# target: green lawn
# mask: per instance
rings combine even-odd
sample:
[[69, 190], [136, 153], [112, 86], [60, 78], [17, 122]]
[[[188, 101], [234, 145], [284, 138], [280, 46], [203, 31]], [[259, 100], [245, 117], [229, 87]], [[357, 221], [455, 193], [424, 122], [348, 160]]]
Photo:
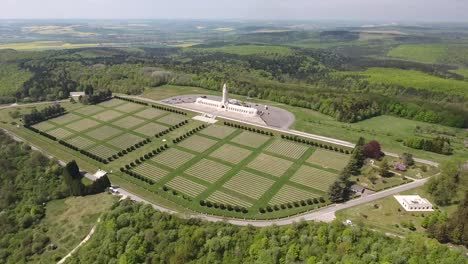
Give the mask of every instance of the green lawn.
[[436, 63], [441, 61], [447, 54], [448, 49], [447, 45], [443, 44], [404, 44], [396, 47], [392, 49], [388, 52], [387, 56], [392, 57], [427, 63]]
[[373, 83], [378, 83], [400, 85], [417, 89], [456, 95], [468, 98], [468, 82], [451, 79], [445, 79], [414, 70], [404, 70], [392, 68], [370, 68], [366, 70], [358, 72], [338, 72], [337, 75], [361, 75], [367, 80]]
[[110, 208], [113, 203], [117, 201], [117, 197], [111, 195], [107, 193], [100, 194], [81, 197], [73, 197], [49, 202], [46, 207], [46, 215], [40, 224], [42, 227], [47, 229], [47, 234], [50, 238], [52, 243], [58, 247], [54, 250], [47, 250], [40, 258], [41, 263], [53, 263], [70, 252], [88, 234], [92, 227], [96, 224], [99, 217]]
[[[432, 213], [430, 212], [406, 212], [392, 195], [375, 201], [339, 211], [336, 214], [337, 218], [343, 221], [347, 219], [352, 220], [355, 224], [359, 223], [363, 223], [367, 226], [380, 230], [380, 231], [398, 235], [404, 235], [415, 232], [424, 233], [425, 231], [421, 226], [424, 217]], [[400, 194], [409, 195], [417, 194], [424, 198], [428, 199], [432, 202], [429, 194], [425, 191], [423, 186], [415, 189], [403, 192]], [[412, 231], [402, 226], [402, 224], [408, 223], [412, 222], [416, 228], [416, 231]], [[449, 213], [453, 212], [456, 208], [456, 204], [451, 206], [439, 208]]]
[[188, 48], [185, 50], [189, 51], [194, 50], [202, 52], [218, 52], [234, 54], [239, 55], [271, 55], [276, 54], [285, 56], [292, 54], [292, 50], [287, 47], [277, 46], [243, 45], [236, 45], [232, 46], [227, 46], [216, 48], [205, 48], [201, 49], [197, 48]]

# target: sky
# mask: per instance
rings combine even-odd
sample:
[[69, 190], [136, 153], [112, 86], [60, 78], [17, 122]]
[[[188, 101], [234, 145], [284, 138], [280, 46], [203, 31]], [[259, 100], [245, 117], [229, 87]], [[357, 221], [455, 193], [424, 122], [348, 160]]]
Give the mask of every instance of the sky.
[[396, 22], [403, 21], [446, 22], [468, 22], [468, 0], [0, 0], [0, 19], [75, 19], [79, 18], [88, 19], [218, 19], [275, 20], [347, 20]]

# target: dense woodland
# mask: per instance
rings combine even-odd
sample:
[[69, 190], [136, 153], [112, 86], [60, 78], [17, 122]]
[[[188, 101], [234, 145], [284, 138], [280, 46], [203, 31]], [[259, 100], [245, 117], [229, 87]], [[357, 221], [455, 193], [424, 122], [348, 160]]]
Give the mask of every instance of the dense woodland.
[[35, 255], [40, 255], [50, 244], [50, 240], [43, 228], [39, 228], [39, 223], [45, 215], [45, 203], [52, 200], [67, 197], [69, 193], [61, 178], [62, 169], [56, 161], [51, 161], [38, 152], [30, 150], [28, 145], [16, 143], [3, 133], [0, 133], [0, 263], [23, 263]]
[[105, 215], [91, 240], [72, 257], [69, 263], [234, 263], [334, 263], [438, 263], [466, 263], [466, 257], [432, 240], [415, 235], [402, 239], [389, 237], [359, 226], [345, 226], [337, 221], [331, 224], [309, 222], [280, 227], [276, 226], [261, 228], [232, 226], [221, 222], [213, 223], [193, 219], [187, 220], [155, 211], [151, 206], [124, 200], [115, 205], [113, 209]]
[[[381, 59], [366, 57], [356, 57], [329, 49], [316, 49], [292, 48], [291, 54], [263, 54], [241, 55], [209, 51], [198, 48], [191, 49], [169, 48], [145, 48], [134, 50], [96, 48], [92, 49], [41, 52], [27, 59], [20, 52], [10, 51], [1, 51], [0, 59], [9, 65], [17, 65], [21, 70], [33, 73], [14, 94], [4, 96], [2, 100], [12, 100], [16, 98], [27, 101], [62, 99], [67, 97], [70, 91], [91, 89], [133, 94], [141, 93], [145, 88], [156, 87], [166, 83], [195, 86], [218, 91], [224, 81], [229, 81], [232, 93], [265, 99], [316, 110], [344, 122], [355, 122], [383, 114], [388, 114], [421, 121], [459, 127], [468, 127], [468, 111], [465, 104], [467, 97], [440, 91], [430, 91], [396, 85], [371, 83], [359, 76], [336, 74], [339, 70], [361, 70], [371, 67], [387, 67], [418, 70], [429, 74], [446, 78], [464, 79], [453, 72], [450, 66], [434, 65], [391, 59]], [[357, 54], [354, 50], [348, 54]]]

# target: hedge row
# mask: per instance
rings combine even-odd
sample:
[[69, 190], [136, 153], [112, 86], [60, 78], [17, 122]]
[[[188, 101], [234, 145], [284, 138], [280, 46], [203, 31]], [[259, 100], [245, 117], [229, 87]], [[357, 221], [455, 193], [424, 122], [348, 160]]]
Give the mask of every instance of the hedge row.
[[[179, 194], [180, 193], [176, 190], [168, 187], [168, 186], [165, 185], [162, 187], [163, 191], [168, 192], [170, 191], [171, 194], [175, 196], [178, 196]], [[192, 201], [192, 198], [183, 194], [182, 193], [182, 198], [185, 200]]]
[[29, 126], [24, 126], [28, 129], [32, 131], [48, 138], [55, 141], [58, 139], [56, 137], [49, 134], [45, 132], [39, 130], [33, 127]]
[[152, 180], [137, 173], [129, 170], [124, 170], [126, 169], [121, 168], [121, 171], [132, 177], [147, 183], [151, 185], [154, 185], [155, 183], [156, 182]]
[[281, 138], [292, 141], [318, 147], [330, 150], [337, 152], [348, 154], [352, 153], [351, 152], [342, 148], [335, 147], [333, 146], [304, 139], [305, 138], [300, 138], [296, 136], [285, 135], [281, 135]]
[[164, 146], [160, 146], [160, 147], [142, 156], [129, 164], [125, 165], [125, 167], [120, 168], [120, 171], [125, 172], [123, 171], [129, 170], [134, 167], [135, 167], [139, 164], [140, 164], [144, 161], [153, 157], [158, 154], [162, 153], [165, 150], [169, 148], [169, 147], [166, 143]]
[[175, 113], [182, 115], [188, 116], [187, 115], [187, 113], [182, 111], [166, 107], [158, 105], [152, 105], [152, 107], [157, 109], [170, 112]]
[[224, 125], [241, 129], [265, 135], [273, 136], [275, 135], [271, 132], [267, 131], [260, 130], [262, 129], [254, 128], [250, 127], [241, 125], [235, 123], [227, 122], [225, 120]]
[[173, 126], [172, 126], [167, 129], [160, 132], [156, 134], [155, 135], [156, 139], [157, 138], [161, 137], [168, 133], [185, 125], [188, 124], [188, 120], [185, 120], [181, 122]]
[[201, 207], [202, 206], [204, 206], [210, 208], [214, 208], [224, 210], [232, 211], [241, 212], [245, 214], [248, 213], [248, 209], [244, 207], [229, 205], [231, 204], [226, 204], [213, 202], [202, 200], [200, 202]]
[[206, 124], [205, 124], [200, 125], [200, 126], [193, 129], [187, 132], [181, 136], [177, 137], [178, 138], [173, 139], [173, 143], [178, 143], [191, 136], [197, 132], [207, 127]]
[[264, 208], [263, 207], [259, 208], [259, 212], [263, 214], [263, 213], [276, 211], [294, 208], [310, 205], [322, 203], [326, 202], [324, 201], [326, 200], [322, 197], [318, 197], [320, 198], [311, 198], [304, 200], [297, 201], [286, 203], [279, 205], [275, 205], [271, 206], [269, 205]]
[[114, 98], [115, 98], [126, 101], [131, 102], [142, 105], [148, 106], [149, 104], [145, 102], [143, 102], [129, 98], [117, 96], [114, 96]]

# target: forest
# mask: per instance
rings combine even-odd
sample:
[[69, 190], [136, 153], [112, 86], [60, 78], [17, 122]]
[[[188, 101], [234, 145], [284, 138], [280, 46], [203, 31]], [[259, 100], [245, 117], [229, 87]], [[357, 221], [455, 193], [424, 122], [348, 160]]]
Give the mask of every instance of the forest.
[[466, 263], [466, 258], [460, 253], [436, 242], [418, 235], [411, 235], [404, 239], [391, 238], [358, 225], [354, 226], [346, 226], [339, 222], [329, 224], [310, 222], [302, 222], [287, 226], [276, 226], [261, 228], [235, 226], [220, 222], [213, 223], [192, 219], [183, 219], [153, 210], [151, 206], [133, 202], [128, 199], [115, 204], [111, 211], [105, 214], [92, 239], [73, 256], [68, 263], [273, 263], [351, 263], [355, 264], [364, 263]]
[[10, 137], [2, 132], [0, 136], [0, 238], [0, 263], [23, 263], [29, 261], [33, 256], [42, 254], [50, 244], [50, 240], [46, 233], [47, 231], [40, 227], [39, 223], [45, 215], [45, 204], [52, 200], [64, 198], [69, 196], [69, 192], [61, 177], [62, 169], [56, 161], [52, 161], [36, 151], [32, 151], [28, 145], [14, 142]]
[[380, 115], [387, 114], [426, 122], [458, 127], [468, 127], [468, 111], [465, 104], [467, 95], [443, 90], [417, 89], [396, 84], [371, 82], [361, 76], [344, 70], [361, 70], [373, 67], [406, 69], [417, 70], [434, 76], [457, 80], [465, 78], [453, 72], [451, 67], [442, 65], [433, 65], [393, 59], [382, 59], [350, 56], [333, 50], [300, 48], [294, 47], [287, 53], [265, 53], [242, 55], [201, 48], [151, 48], [129, 49], [94, 48], [86, 50], [86, 56], [82, 50], [42, 51], [36, 57], [26, 58], [19, 52], [8, 50], [0, 51], [0, 60], [32, 74], [27, 80], [18, 79], [19, 87], [14, 93], [5, 95], [2, 100], [8, 101], [16, 98], [25, 102], [68, 98], [69, 91], [92, 89], [98, 91], [102, 90], [130, 94], [138, 94], [147, 88], [153, 88], [163, 84], [174, 84], [200, 87], [212, 90], [219, 90], [223, 82], [227, 81], [230, 85], [232, 93], [312, 109], [333, 117], [339, 121], [348, 122], [356, 122]]

